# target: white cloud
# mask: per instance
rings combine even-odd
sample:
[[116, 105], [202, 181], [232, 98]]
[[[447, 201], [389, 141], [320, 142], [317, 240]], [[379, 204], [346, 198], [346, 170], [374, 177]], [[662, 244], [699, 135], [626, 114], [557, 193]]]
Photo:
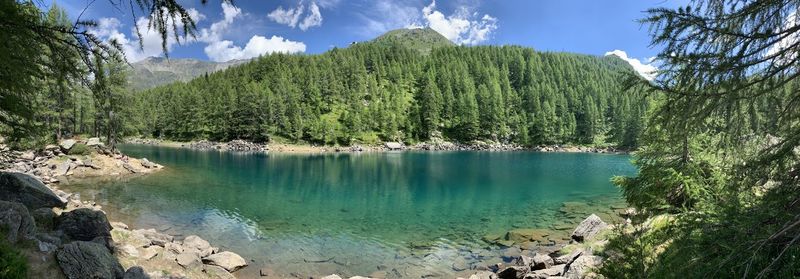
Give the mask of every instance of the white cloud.
[[[121, 46], [127, 59], [131, 62], [136, 62], [151, 56], [158, 56], [163, 53], [162, 40], [160, 33], [154, 29], [149, 28], [149, 20], [144, 17], [140, 17], [136, 22], [136, 27], [130, 28], [130, 37], [118, 30], [124, 26], [117, 18], [101, 18], [96, 26], [88, 31], [101, 39], [109, 41], [116, 40]], [[173, 30], [169, 28], [167, 39], [167, 50], [171, 51], [174, 45], [178, 44]], [[195, 22], [200, 21], [205, 17], [195, 9], [186, 10]], [[179, 30], [182, 28], [183, 24], [180, 20], [176, 21], [171, 17], [167, 19], [169, 25], [175, 24]], [[136, 37], [137, 28], [142, 37]], [[180, 42], [186, 42], [186, 38], [181, 38]]]
[[435, 30], [450, 40], [458, 44], [474, 45], [482, 42], [488, 40], [491, 33], [497, 29], [497, 18], [491, 16], [486, 14], [478, 19], [474, 19], [478, 13], [470, 13], [466, 7], [461, 7], [457, 9], [455, 13], [449, 16], [445, 16], [442, 12], [436, 10], [436, 5], [435, 0], [422, 9], [423, 17], [429, 27]]
[[222, 37], [227, 30], [236, 18], [241, 15], [241, 9], [237, 7], [231, 5], [223, 1], [221, 5], [223, 12], [223, 19], [219, 21], [213, 23], [209, 28], [205, 28], [201, 29], [199, 33], [198, 40], [201, 41], [211, 43], [222, 40]]
[[316, 4], [317, 3], [312, 3], [310, 7], [309, 8], [309, 15], [305, 17], [305, 18], [302, 23], [299, 24], [300, 29], [304, 31], [311, 27], [318, 26], [322, 25], [322, 17], [319, 8]]
[[643, 77], [648, 80], [652, 81], [656, 77], [657, 73], [657, 68], [652, 64], [655, 58], [656, 57], [652, 57], [647, 59], [647, 64], [643, 63], [638, 59], [628, 57], [627, 52], [620, 50], [613, 50], [605, 53], [606, 56], [610, 55], [614, 55], [629, 63], [634, 69], [637, 72]]
[[[208, 44], [204, 49], [207, 56], [214, 61], [227, 61], [233, 59], [246, 59], [265, 54], [277, 52], [289, 53], [304, 52], [306, 48], [305, 43], [292, 41], [274, 35], [270, 39], [257, 35], [252, 36], [244, 47], [236, 46], [233, 41], [223, 39], [233, 25], [234, 21], [242, 15], [242, 9], [222, 2], [223, 18], [213, 23], [207, 28], [198, 29], [196, 40], [181, 38], [180, 43], [195, 43], [200, 42]], [[127, 59], [131, 62], [136, 62], [152, 56], [161, 56], [163, 53], [161, 36], [159, 32], [148, 27], [149, 19], [141, 17], [135, 22], [142, 37], [137, 37], [135, 28], [131, 28], [129, 35], [118, 31], [124, 26], [117, 18], [100, 18], [96, 27], [89, 31], [99, 38], [107, 41], [116, 40], [122, 47]], [[167, 50], [171, 51], [178, 42], [175, 38], [173, 31], [168, 29]], [[206, 18], [204, 15], [193, 9], [187, 11], [196, 23]], [[176, 21], [179, 31], [183, 25], [180, 21]], [[313, 18], [308, 24], [309, 27], [314, 24]], [[172, 24], [172, 19], [169, 19], [169, 24]]]
[[[302, 2], [296, 7], [287, 9], [280, 6], [268, 14], [268, 18], [280, 24], [286, 25], [293, 28], [298, 27], [304, 31], [312, 27], [321, 26], [323, 18], [316, 2], [312, 2], [310, 6], [306, 9]], [[322, 5], [334, 5], [337, 3], [326, 1]]]
[[390, 0], [377, 0], [367, 12], [360, 15], [365, 21], [359, 28], [363, 36], [374, 36], [396, 28], [407, 28], [411, 29], [429, 27], [438, 32], [456, 44], [473, 45], [486, 41], [498, 27], [498, 19], [488, 14], [481, 16], [476, 12], [470, 12], [475, 9], [467, 6], [460, 6], [449, 16], [436, 9], [436, 4], [435, 0], [428, 5], [420, 9]]
[[234, 45], [233, 42], [227, 40], [215, 42], [210, 44], [204, 49], [207, 55], [214, 61], [227, 61], [237, 59], [247, 59], [259, 56], [268, 53], [273, 53], [277, 52], [286, 53], [291, 53], [304, 52], [306, 48], [305, 43], [290, 41], [278, 36], [273, 36], [269, 39], [256, 35], [251, 38], [244, 48]]

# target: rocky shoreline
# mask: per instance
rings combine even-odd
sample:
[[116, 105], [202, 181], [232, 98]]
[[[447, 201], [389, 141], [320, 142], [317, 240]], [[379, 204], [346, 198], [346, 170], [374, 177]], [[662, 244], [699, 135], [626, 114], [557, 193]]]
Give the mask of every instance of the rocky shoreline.
[[247, 265], [247, 261], [233, 252], [220, 250], [198, 236], [192, 235], [180, 238], [159, 232], [154, 229], [132, 229], [122, 223], [109, 221], [101, 207], [92, 201], [81, 200], [81, 196], [60, 190], [57, 184], [67, 178], [79, 178], [114, 176], [148, 173], [164, 168], [146, 159], [129, 158], [123, 154], [105, 147], [98, 138], [91, 138], [85, 141], [66, 140], [57, 145], [49, 145], [41, 150], [21, 152], [9, 150], [5, 145], [0, 145], [0, 226], [7, 228], [6, 238], [13, 245], [22, 247], [31, 267], [31, 278], [123, 278], [127, 279], [150, 278], [236, 278], [232, 273]]
[[[163, 167], [146, 159], [131, 158], [106, 148], [96, 138], [85, 141], [64, 141], [58, 146], [48, 146], [41, 150], [24, 152], [11, 151], [0, 145], [0, 161], [5, 167], [0, 174], [0, 216], [18, 216], [10, 220], [0, 218], [0, 224], [12, 228], [8, 236], [9, 241], [29, 244], [33, 249], [25, 253], [39, 274], [33, 277], [52, 278], [83, 278], [93, 274], [102, 274], [102, 278], [235, 278], [236, 271], [248, 265], [248, 261], [233, 252], [222, 251], [196, 235], [173, 236], [154, 229], [134, 229], [121, 222], [109, 222], [101, 206], [59, 189], [58, 183], [68, 177], [80, 178], [125, 175], [157, 171]], [[468, 279], [500, 278], [592, 278], [594, 270], [602, 264], [602, 257], [593, 254], [595, 248], [605, 244], [600, 236], [612, 227], [592, 213], [568, 235], [560, 236], [547, 229], [514, 229], [502, 235], [488, 235], [483, 238], [487, 243], [506, 248], [506, 256], [499, 261], [467, 266], [453, 262], [453, 269], [462, 274], [473, 270]], [[267, 145], [251, 145], [242, 142], [230, 143], [231, 149], [208, 141], [185, 147], [201, 149], [262, 152], [268, 150]], [[435, 145], [406, 147], [400, 143], [386, 144], [378, 150], [473, 150], [451, 148], [467, 148], [440, 142]], [[581, 218], [593, 210], [584, 205], [565, 204], [562, 209], [568, 219]], [[267, 268], [257, 272], [262, 278], [279, 278]], [[89, 153], [73, 154], [72, 148], [82, 145], [88, 147]], [[355, 276], [350, 278], [384, 278], [387, 274], [376, 274], [366, 277]], [[357, 152], [370, 151], [360, 147], [338, 152]], [[154, 141], [139, 141], [138, 144], [162, 144]], [[318, 278], [342, 278], [336, 274]], [[608, 213], [603, 213], [606, 219], [615, 219]], [[91, 259], [91, 264], [75, 259]], [[615, 212], [624, 215], [623, 207]], [[585, 149], [578, 152], [593, 152]], [[563, 225], [555, 225], [563, 230]]]
[[435, 138], [429, 141], [411, 145], [407, 145], [401, 142], [385, 142], [381, 144], [371, 145], [329, 146], [254, 143], [242, 140], [235, 140], [228, 142], [218, 142], [203, 140], [184, 143], [168, 142], [156, 139], [129, 138], [126, 143], [179, 147], [200, 150], [211, 150], [245, 152], [311, 153], [379, 152], [396, 151], [526, 151], [549, 152], [584, 153], [615, 154], [626, 154], [630, 151], [613, 147], [596, 147], [565, 145], [544, 145], [528, 147], [513, 143], [506, 143], [488, 140], [484, 141], [477, 140], [464, 143], [447, 141], [440, 138]]

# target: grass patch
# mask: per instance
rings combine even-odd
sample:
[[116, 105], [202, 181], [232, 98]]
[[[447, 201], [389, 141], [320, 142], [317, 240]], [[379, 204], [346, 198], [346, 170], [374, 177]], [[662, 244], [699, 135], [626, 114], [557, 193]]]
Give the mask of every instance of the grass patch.
[[77, 143], [73, 145], [73, 146], [68, 152], [69, 155], [89, 155], [90, 151], [91, 151], [90, 148], [86, 145], [82, 143]]
[[17, 249], [8, 243], [4, 232], [0, 232], [0, 278], [16, 279], [19, 278], [27, 278], [28, 274], [28, 265], [27, 260], [23, 254]]

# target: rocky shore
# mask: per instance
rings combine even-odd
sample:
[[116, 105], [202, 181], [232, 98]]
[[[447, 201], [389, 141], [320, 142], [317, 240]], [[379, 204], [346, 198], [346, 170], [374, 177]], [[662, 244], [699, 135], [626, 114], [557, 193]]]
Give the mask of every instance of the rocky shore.
[[101, 207], [92, 201], [81, 200], [81, 196], [60, 190], [57, 184], [66, 177], [83, 178], [101, 176], [114, 176], [153, 172], [164, 167], [144, 159], [131, 158], [105, 147], [96, 137], [85, 141], [69, 140], [34, 151], [21, 152], [9, 150], [6, 146], [0, 144], [0, 226], [5, 228], [7, 241], [23, 250], [30, 266], [30, 278], [123, 278], [127, 279], [150, 278], [236, 278], [232, 273], [248, 264], [245, 260], [234, 252], [220, 250], [198, 236], [192, 235], [181, 238], [162, 233], [154, 229], [133, 229], [122, 223], [109, 221]]
[[181, 147], [199, 150], [209, 150], [251, 152], [306, 153], [329, 153], [362, 152], [411, 151], [521, 151], [556, 152], [587, 153], [620, 154], [628, 153], [629, 151], [612, 147], [595, 147], [564, 145], [544, 145], [532, 147], [528, 147], [513, 143], [507, 143], [489, 140], [477, 140], [464, 143], [447, 141], [441, 138], [434, 138], [428, 141], [410, 145], [400, 142], [385, 142], [380, 144], [370, 145], [335, 146], [324, 146], [308, 145], [255, 143], [242, 140], [236, 140], [228, 142], [216, 142], [203, 140], [185, 143], [168, 142], [152, 139], [131, 138], [126, 141], [127, 143]]

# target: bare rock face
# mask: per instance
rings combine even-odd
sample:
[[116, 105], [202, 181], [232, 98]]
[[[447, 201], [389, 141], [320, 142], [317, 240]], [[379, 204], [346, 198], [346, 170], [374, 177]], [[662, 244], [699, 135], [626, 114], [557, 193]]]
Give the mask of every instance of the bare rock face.
[[247, 266], [246, 261], [240, 256], [232, 252], [225, 251], [220, 253], [214, 254], [203, 258], [203, 263], [219, 266], [225, 269], [230, 272], [233, 272], [237, 270], [242, 267]]
[[93, 242], [79, 241], [75, 241], [64, 246], [56, 252], [56, 258], [61, 269], [66, 277], [70, 279], [97, 278], [123, 278], [125, 272], [123, 268], [120, 264], [104, 245]]
[[66, 201], [62, 199], [54, 193], [40, 181], [31, 175], [13, 172], [0, 172], [0, 200], [15, 202], [21, 203], [30, 210], [34, 210], [40, 208], [50, 208], [57, 207], [62, 208], [66, 206]]
[[583, 242], [584, 240], [593, 238], [595, 236], [601, 231], [607, 228], [608, 224], [603, 221], [596, 214], [592, 214], [581, 222], [575, 229], [572, 234], [571, 238], [578, 242]]
[[36, 228], [34, 219], [29, 213], [27, 208], [22, 204], [15, 202], [0, 201], [0, 228], [6, 229], [7, 239], [10, 243], [15, 243], [22, 239], [32, 239], [34, 236]]
[[102, 212], [87, 208], [80, 208], [72, 211], [64, 212], [58, 219], [57, 228], [63, 230], [66, 235], [75, 240], [90, 241], [98, 237], [111, 238], [111, 226], [108, 221], [106, 215]]

